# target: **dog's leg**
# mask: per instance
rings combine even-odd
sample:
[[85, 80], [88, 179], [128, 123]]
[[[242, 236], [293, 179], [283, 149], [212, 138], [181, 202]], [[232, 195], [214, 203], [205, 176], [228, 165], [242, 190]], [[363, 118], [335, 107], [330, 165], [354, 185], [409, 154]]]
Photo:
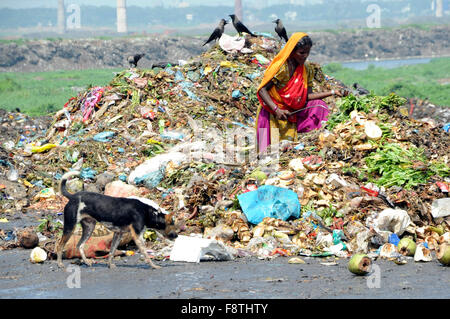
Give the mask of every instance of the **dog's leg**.
[[148, 256], [145, 250], [145, 248], [144, 244], [139, 237], [135, 231], [132, 225], [129, 226], [129, 227], [132, 237], [134, 241], [138, 247], [141, 253], [142, 254], [143, 254], [148, 264], [149, 263], [153, 269], [158, 269], [162, 267], [155, 265], [152, 261]]
[[108, 259], [108, 267], [112, 269], [116, 267], [115, 264], [112, 263], [112, 260], [114, 257], [115, 252], [121, 240], [123, 234], [122, 231], [114, 231], [113, 239], [112, 239], [109, 256]]
[[64, 212], [64, 221], [63, 234], [60, 240], [57, 244], [55, 248], [57, 255], [57, 263], [60, 268], [64, 268], [62, 261], [62, 257], [64, 248], [66, 244], [70, 238], [74, 230], [76, 223], [76, 207], [70, 203], [65, 206]]
[[84, 250], [84, 246], [86, 242], [91, 236], [95, 228], [96, 222], [96, 220], [92, 218], [86, 217], [81, 220], [80, 223], [82, 227], [82, 235], [76, 247], [80, 250], [80, 254], [84, 263], [89, 266], [93, 265], [92, 264], [92, 261], [86, 258]]
[[63, 234], [60, 240], [57, 244], [56, 247], [57, 259], [57, 263], [60, 268], [64, 268], [64, 264], [62, 262], [62, 256], [65, 245], [70, 238], [73, 232], [73, 229], [69, 230], [66, 230], [65, 226], [64, 229]]

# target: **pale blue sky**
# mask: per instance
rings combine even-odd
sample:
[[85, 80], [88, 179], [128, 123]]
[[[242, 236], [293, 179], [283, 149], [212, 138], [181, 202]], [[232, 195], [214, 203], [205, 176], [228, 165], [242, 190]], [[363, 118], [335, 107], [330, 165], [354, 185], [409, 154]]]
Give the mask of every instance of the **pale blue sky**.
[[[165, 5], [163, 6], [209, 5], [213, 6], [218, 5], [234, 6], [234, 0], [157, 0], [126, 0], [128, 6], [146, 6]], [[22, 8], [45, 7], [57, 7], [57, 0], [0, 0], [0, 8], [4, 7], [15, 8], [17, 9]], [[309, 4], [325, 2], [327, 0], [242, 0], [243, 6], [265, 6], [284, 3], [289, 4], [305, 5]], [[65, 0], [66, 5], [75, 3], [80, 5], [111, 6], [116, 7], [116, 0]], [[403, 0], [389, 0], [392, 1], [405, 1]]]
[[[127, 5], [146, 6], [152, 6], [165, 4], [174, 4], [182, 2], [188, 3], [192, 5], [197, 4], [203, 4], [216, 5], [221, 3], [223, 4], [234, 5], [234, 0], [207, 0], [209, 1], [201, 0], [190, 0], [186, 1], [172, 0], [127, 0]], [[57, 7], [57, 0], [0, 0], [0, 7], [19, 8], [42, 7]], [[116, 0], [65, 0], [66, 5], [75, 3], [76, 4], [84, 5], [105, 6], [116, 6]]]

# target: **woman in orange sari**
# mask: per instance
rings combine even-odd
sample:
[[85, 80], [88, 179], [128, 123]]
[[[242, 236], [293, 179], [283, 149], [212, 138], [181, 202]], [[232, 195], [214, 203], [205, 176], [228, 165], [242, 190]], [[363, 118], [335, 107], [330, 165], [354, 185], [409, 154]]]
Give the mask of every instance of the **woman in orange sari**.
[[307, 132], [321, 127], [322, 122], [326, 120], [329, 112], [328, 107], [321, 99], [334, 95], [343, 96], [349, 92], [342, 93], [334, 90], [320, 93], [312, 93], [313, 70], [306, 61], [312, 46], [312, 41], [306, 33], [299, 33], [293, 34], [283, 48], [272, 61], [265, 72], [264, 77], [256, 93], [260, 103], [257, 114], [257, 138], [258, 152], [263, 153], [269, 145], [278, 143], [279, 140], [285, 139], [295, 141], [297, 140], [297, 133]]

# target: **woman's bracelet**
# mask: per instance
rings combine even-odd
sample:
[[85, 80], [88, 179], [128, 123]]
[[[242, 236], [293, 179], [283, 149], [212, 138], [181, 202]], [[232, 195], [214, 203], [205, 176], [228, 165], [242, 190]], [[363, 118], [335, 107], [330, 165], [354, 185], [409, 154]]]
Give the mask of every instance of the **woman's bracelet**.
[[331, 90], [331, 93], [334, 97], [335, 93], [335, 90], [333, 90], [335, 89]]
[[272, 111], [276, 112], [278, 110], [278, 106], [275, 106], [275, 109]]

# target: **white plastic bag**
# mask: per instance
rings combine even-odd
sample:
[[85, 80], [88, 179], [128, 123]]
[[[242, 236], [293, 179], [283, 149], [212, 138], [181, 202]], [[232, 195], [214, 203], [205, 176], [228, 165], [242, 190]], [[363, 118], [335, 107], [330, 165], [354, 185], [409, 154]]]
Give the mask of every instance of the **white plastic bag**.
[[174, 261], [195, 262], [197, 263], [203, 260], [227, 261], [233, 259], [233, 257], [228, 251], [226, 247], [222, 242], [215, 240], [196, 237], [191, 237], [179, 235], [176, 239], [172, 250], [170, 254], [170, 260]]
[[165, 167], [168, 163], [172, 161], [175, 165], [180, 165], [185, 162], [187, 158], [186, 154], [179, 152], [168, 152], [170, 153], [160, 154], [148, 160], [141, 164], [142, 165], [137, 166], [135, 170], [131, 172], [128, 178], [128, 183], [135, 184], [136, 178], [141, 178], [152, 173], [155, 173], [159, 171], [165, 171]]
[[450, 216], [450, 198], [442, 198], [433, 201], [431, 211], [433, 218], [436, 218]]
[[224, 33], [219, 40], [219, 44], [221, 48], [225, 51], [229, 53], [233, 51], [241, 51], [244, 47], [245, 43], [245, 39], [246, 38], [237, 36], [233, 37], [228, 35]]
[[383, 236], [383, 237], [387, 243], [388, 238], [391, 233], [395, 233], [399, 236], [402, 235], [411, 222], [411, 220], [408, 214], [405, 210], [397, 209], [393, 209], [389, 208], [382, 211], [374, 221], [374, 228], [376, 232]]

